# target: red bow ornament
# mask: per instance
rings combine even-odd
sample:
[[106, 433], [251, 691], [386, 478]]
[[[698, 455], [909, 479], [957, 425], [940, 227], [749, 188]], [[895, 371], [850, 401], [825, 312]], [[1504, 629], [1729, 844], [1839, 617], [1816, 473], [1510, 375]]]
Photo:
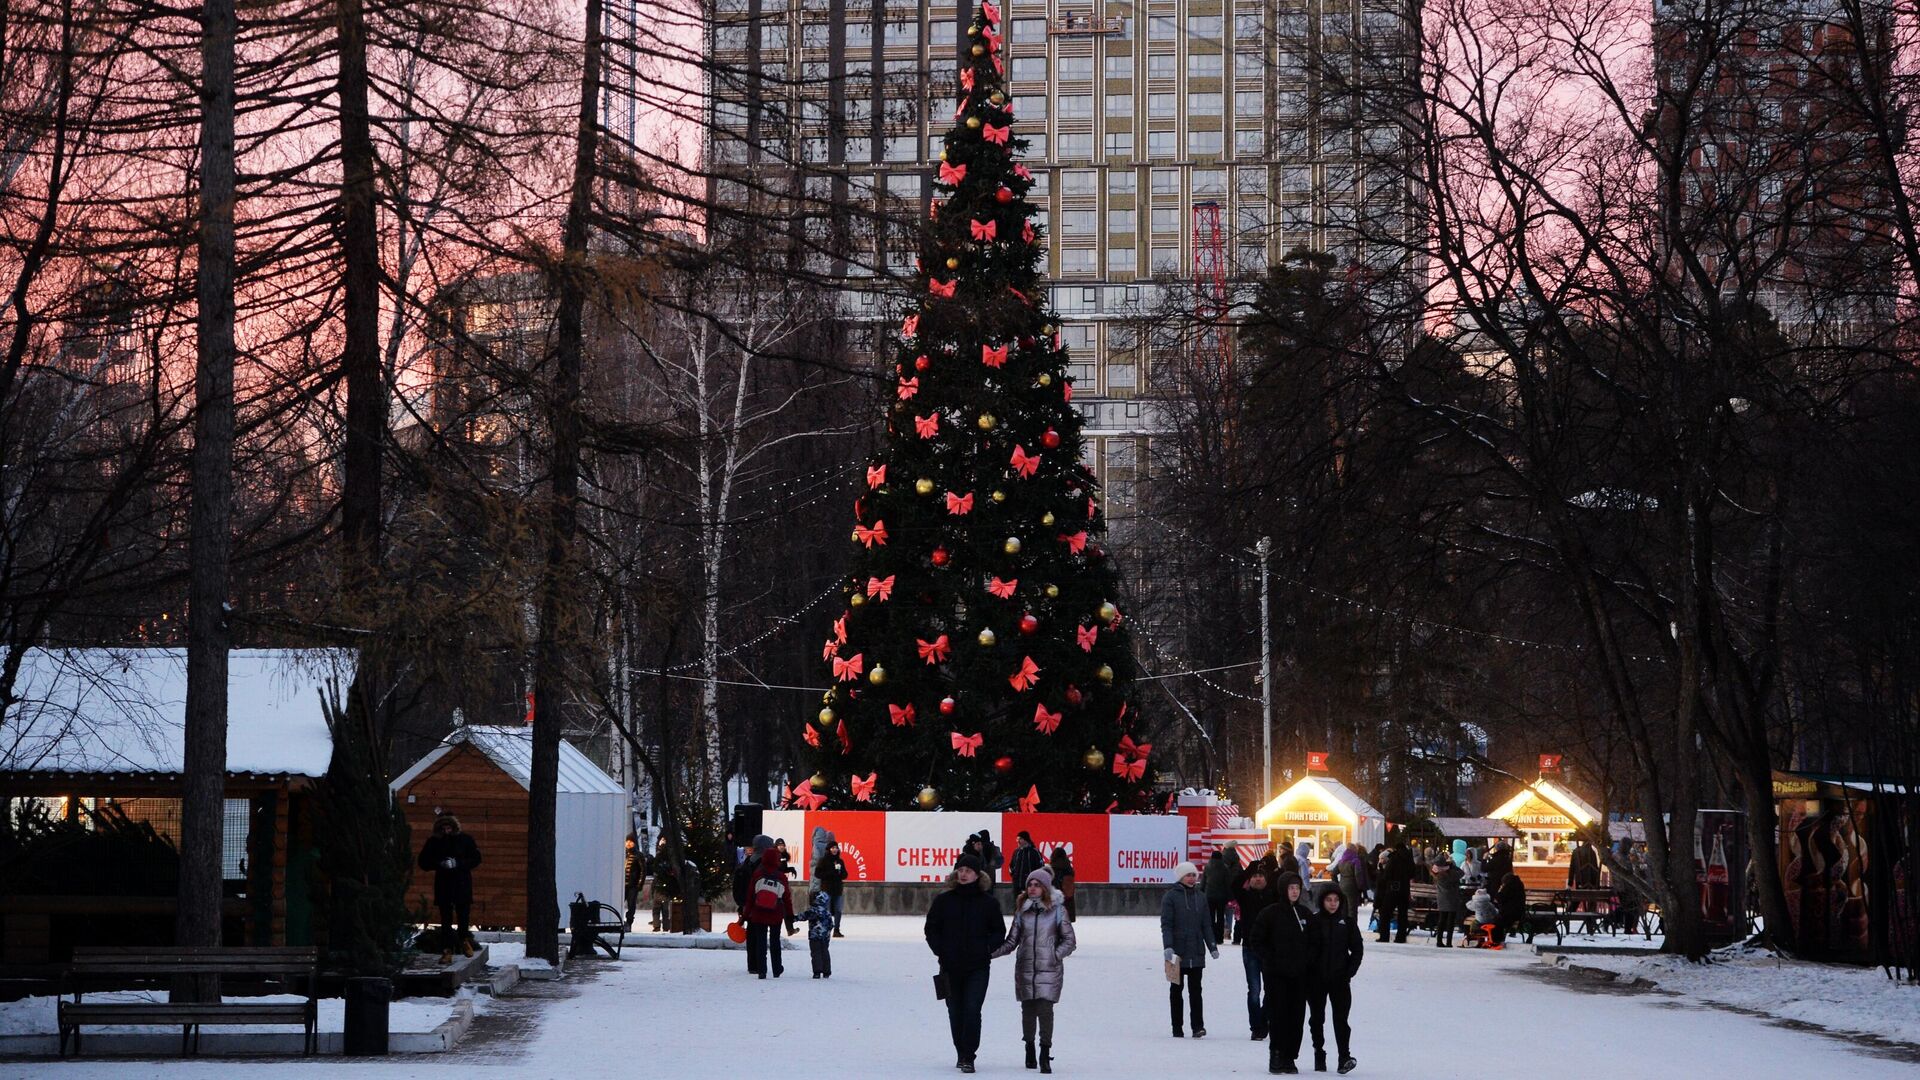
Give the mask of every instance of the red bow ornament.
[[970, 220], [970, 228], [971, 238], [976, 241], [985, 242], [993, 241], [997, 235], [997, 221], [991, 221], [982, 222], [978, 220]]
[[913, 726], [915, 718], [915, 710], [913, 704], [909, 703], [904, 705], [889, 705], [890, 718], [892, 725], [898, 727]]
[[1036, 785], [1030, 785], [1030, 792], [1019, 800], [1020, 813], [1029, 814], [1037, 812], [1041, 800]]
[[856, 526], [854, 532], [857, 540], [869, 549], [875, 546], [885, 546], [887, 537], [884, 521], [876, 521], [872, 527]]
[[997, 145], [1004, 146], [1008, 144], [1010, 137], [1010, 124], [997, 127], [987, 123], [982, 129], [982, 135], [985, 141]]
[[1039, 455], [1031, 455], [1022, 447], [1017, 445], [1011, 457], [1011, 464], [1016, 473], [1023, 478], [1031, 478], [1036, 472], [1040, 459]]
[[895, 583], [896, 575], [890, 575], [884, 578], [876, 577], [870, 577], [866, 587], [866, 593], [871, 598], [876, 598], [883, 601], [889, 599]]
[[818, 733], [812, 725], [808, 724], [803, 727], [803, 737], [805, 742], [810, 746], [818, 749], [821, 745]]
[[952, 186], [957, 186], [964, 180], [968, 167], [964, 164], [957, 165], [943, 162], [939, 167], [938, 174], [938, 182], [943, 185]]
[[902, 327], [902, 335], [905, 337], [916, 337], [919, 323], [919, 315], [915, 314], [906, 318], [903, 322]]
[[1008, 345], [1004, 344], [997, 347], [982, 344], [982, 363], [989, 367], [997, 369], [1003, 366], [1008, 357]]
[[847, 617], [844, 613], [843, 616], [836, 619], [833, 625], [834, 632], [836, 637], [839, 642], [845, 644], [848, 640], [848, 634], [846, 626]]
[[938, 427], [938, 412], [924, 416], [915, 416], [914, 421], [918, 437], [925, 439], [931, 438], [936, 434]]
[[[1073, 384], [1069, 381], [1063, 384], [1063, 398], [1065, 402], [1070, 403], [1073, 397]], [[1058, 347], [1056, 342], [1056, 349]]]
[[1071, 553], [1078, 554], [1084, 551], [1087, 541], [1087, 534], [1084, 530], [1070, 535], [1063, 534], [1058, 538], [1067, 544]]
[[1135, 756], [1143, 759], [1149, 756], [1152, 748], [1152, 743], [1136, 744], [1130, 735], [1122, 735], [1117, 752], [1118, 754]]
[[1063, 714], [1059, 712], [1049, 712], [1043, 704], [1038, 704], [1036, 708], [1034, 719], [1035, 728], [1041, 733], [1051, 735], [1057, 730], [1061, 722]]
[[1090, 653], [1096, 641], [1098, 634], [1098, 626], [1080, 626], [1076, 631], [1076, 641], [1083, 651]]
[[833, 638], [828, 638], [824, 644], [823, 649], [823, 660], [831, 660], [837, 653], [841, 643]]
[[1029, 169], [1023, 164], [1016, 164], [1013, 171], [1017, 177], [1030, 182], [1033, 180], [1033, 176]]
[[955, 294], [957, 279], [943, 282], [937, 279], [929, 279], [929, 291], [932, 296], [943, 298], [952, 298]]
[[1000, 19], [1000, 12], [993, 0], [983, 0], [982, 9], [983, 18], [988, 25], [997, 25]]
[[865, 779], [855, 776], [851, 777], [850, 781], [854, 799], [863, 802], [871, 802], [878, 772], [871, 772]]
[[837, 681], [854, 681], [861, 675], [864, 669], [864, 654], [856, 654], [849, 658], [834, 657], [831, 663], [833, 674]]
[[950, 732], [951, 746], [958, 756], [970, 758], [975, 757], [977, 751], [982, 745], [984, 740], [983, 733], [975, 733], [971, 735], [963, 735], [957, 732]]
[[887, 466], [883, 464], [876, 466], [869, 466], [866, 471], [867, 481], [871, 489], [876, 489], [886, 482]]
[[920, 388], [917, 376], [901, 380], [897, 388], [897, 395], [899, 400], [907, 400], [915, 396]]
[[[919, 657], [929, 665], [935, 665], [946, 661], [951, 656], [951, 646], [949, 636], [944, 633], [931, 642], [921, 639], [916, 639]], [[909, 712], [912, 706], [908, 706]]]
[[990, 26], [983, 29], [982, 35], [990, 51], [996, 51], [999, 49], [1001, 40], [1003, 35], [996, 33]]
[[1007, 680], [1016, 691], [1025, 691], [1036, 684], [1040, 668], [1034, 663], [1030, 657], [1023, 657], [1020, 668]]
[[1017, 579], [1002, 580], [996, 576], [991, 579], [987, 589], [989, 593], [1000, 599], [1010, 599], [1014, 594], [1017, 588]]
[[963, 496], [948, 491], [945, 497], [947, 510], [950, 515], [959, 516], [968, 514], [973, 507], [974, 496], [971, 492]]
[[838, 722], [836, 729], [836, 737], [840, 745], [842, 754], [850, 753], [851, 747], [850, 737], [844, 719]]
[[797, 803], [806, 810], [816, 810], [827, 802], [827, 797], [812, 790], [810, 778], [802, 781], [800, 785], [787, 788], [788, 804]]
[[975, 88], [975, 78], [972, 68], [962, 68], [959, 72], [959, 82], [962, 88], [969, 91]]
[[1137, 782], [1143, 778], [1147, 760], [1143, 758], [1128, 762], [1124, 758], [1116, 757], [1114, 762], [1113, 769], [1114, 774], [1127, 780]]

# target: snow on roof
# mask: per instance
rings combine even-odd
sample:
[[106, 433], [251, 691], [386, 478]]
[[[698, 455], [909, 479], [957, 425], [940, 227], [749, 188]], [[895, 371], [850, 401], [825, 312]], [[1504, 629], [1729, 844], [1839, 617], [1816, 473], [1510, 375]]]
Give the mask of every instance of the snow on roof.
[[1318, 797], [1323, 801], [1343, 808], [1357, 820], [1370, 818], [1385, 821], [1385, 815], [1373, 807], [1355, 792], [1336, 779], [1323, 774], [1311, 774], [1303, 777], [1256, 813], [1255, 821], [1264, 823], [1273, 817], [1283, 808], [1303, 798]]
[[[428, 754], [390, 784], [396, 791], [409, 784], [458, 745], [464, 743], [471, 745], [524, 788], [530, 788], [532, 729], [526, 726], [469, 725], [455, 729], [438, 748]], [[625, 794], [622, 787], [569, 742], [562, 740], [559, 745], [558, 794]]]
[[[24, 656], [15, 692], [19, 699], [0, 720], [0, 770], [23, 772], [176, 774], [182, 771], [186, 674], [184, 649], [136, 648], [132, 649], [32, 649]], [[228, 772], [238, 774], [322, 776], [331, 758], [331, 739], [318, 698], [320, 688], [337, 679], [342, 686], [353, 678], [354, 656], [349, 650], [234, 650], [229, 653]]]
[[1454, 817], [1432, 817], [1431, 821], [1443, 837], [1464, 839], [1497, 837], [1506, 838], [1517, 838], [1519, 834], [1508, 822], [1492, 818]]
[[1514, 818], [1531, 799], [1538, 799], [1578, 825], [1586, 825], [1600, 818], [1599, 811], [1586, 801], [1565, 788], [1541, 778], [1523, 788], [1504, 804], [1492, 812], [1489, 816], [1505, 819]]

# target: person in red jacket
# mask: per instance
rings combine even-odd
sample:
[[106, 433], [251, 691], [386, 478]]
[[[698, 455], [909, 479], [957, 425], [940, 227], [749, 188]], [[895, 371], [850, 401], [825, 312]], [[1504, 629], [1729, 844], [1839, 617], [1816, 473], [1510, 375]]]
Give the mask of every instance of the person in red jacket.
[[768, 849], [762, 854], [759, 868], [747, 886], [742, 914], [747, 926], [750, 969], [758, 971], [760, 979], [767, 978], [769, 958], [773, 977], [778, 978], [783, 974], [781, 944], [777, 931], [783, 922], [790, 936], [797, 931], [791, 892], [778, 850]]

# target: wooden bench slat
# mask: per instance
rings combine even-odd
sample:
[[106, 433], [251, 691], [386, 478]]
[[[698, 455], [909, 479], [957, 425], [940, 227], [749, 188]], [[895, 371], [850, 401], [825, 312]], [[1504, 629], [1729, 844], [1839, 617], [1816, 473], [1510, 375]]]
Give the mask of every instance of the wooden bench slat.
[[205, 1018], [210, 1022], [238, 1023], [285, 1022], [304, 1022], [310, 1013], [307, 1004], [273, 1004], [263, 1005], [198, 1003], [177, 1005], [161, 1003], [66, 1003], [60, 1011], [60, 1018], [69, 1021], [182, 1022]]

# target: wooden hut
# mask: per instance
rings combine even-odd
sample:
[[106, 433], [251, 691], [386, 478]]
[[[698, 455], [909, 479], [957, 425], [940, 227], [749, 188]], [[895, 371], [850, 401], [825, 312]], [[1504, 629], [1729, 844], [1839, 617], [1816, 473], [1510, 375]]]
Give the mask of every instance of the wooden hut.
[[[405, 807], [416, 853], [441, 814], [453, 814], [480, 848], [482, 863], [474, 872], [473, 925], [496, 929], [524, 928], [527, 921], [526, 865], [532, 741], [529, 727], [463, 726], [392, 782], [393, 791]], [[558, 910], [563, 924], [575, 893], [612, 904], [621, 903], [626, 836], [630, 827], [626, 796], [621, 786], [571, 744], [562, 740], [560, 747], [556, 824], [556, 875]], [[416, 873], [408, 907], [432, 910], [433, 874]]]
[[1597, 809], [1567, 788], [1541, 778], [1520, 790], [1488, 816], [1508, 823], [1522, 835], [1514, 846], [1514, 870], [1530, 888], [1565, 888], [1577, 831], [1597, 823], [1600, 815]]
[[1266, 831], [1272, 843], [1293, 847], [1303, 840], [1311, 844], [1314, 866], [1323, 867], [1336, 846], [1342, 843], [1356, 844], [1364, 851], [1385, 840], [1386, 817], [1345, 784], [1323, 773], [1314, 773], [1303, 777], [1254, 814], [1256, 826]]
[[[153, 649], [30, 650], [23, 661], [14, 704], [0, 720], [0, 808], [31, 799], [93, 838], [113, 819], [123, 817], [150, 838], [155, 861], [90, 875], [77, 859], [63, 858], [36, 871], [18, 871], [0, 884], [0, 964], [17, 971], [60, 964], [75, 945], [169, 943], [174, 919], [176, 859], [183, 778], [185, 650]], [[331, 740], [317, 693], [328, 681], [352, 679], [353, 654], [342, 651], [233, 650], [229, 657], [224, 924], [228, 944], [311, 944], [309, 789], [330, 764]]]

